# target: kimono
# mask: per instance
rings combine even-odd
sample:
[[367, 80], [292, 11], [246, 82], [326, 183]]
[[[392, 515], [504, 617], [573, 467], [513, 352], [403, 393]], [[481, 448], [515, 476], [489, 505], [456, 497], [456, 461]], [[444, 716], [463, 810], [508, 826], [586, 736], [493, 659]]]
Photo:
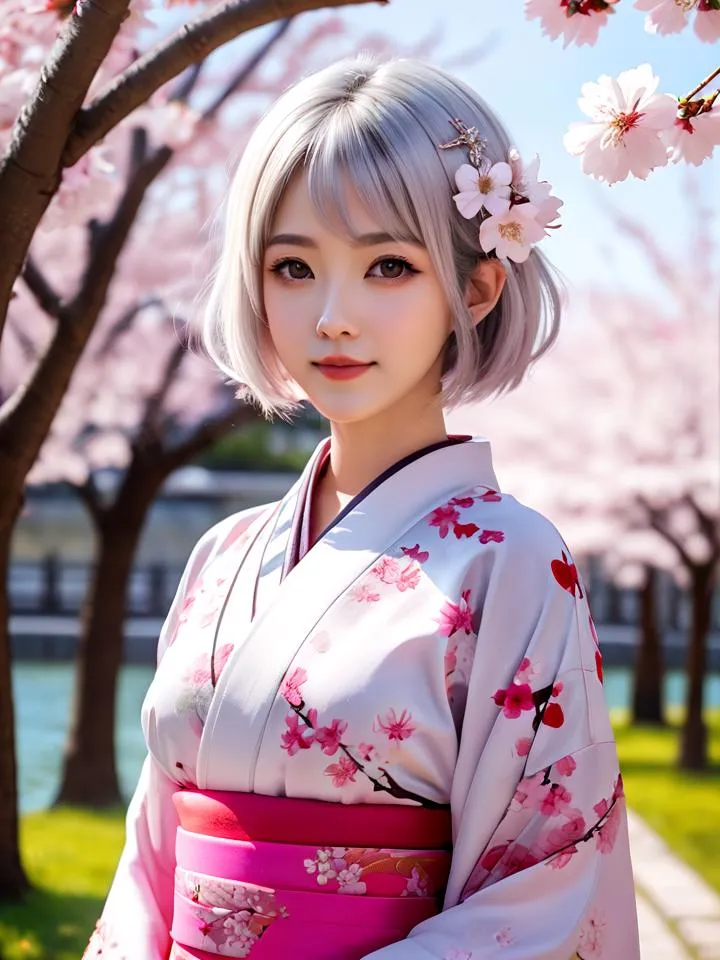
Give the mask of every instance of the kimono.
[[279, 504], [244, 511], [219, 523], [199, 541], [187, 565], [159, 641], [158, 667], [141, 712], [148, 756], [127, 815], [127, 840], [103, 913], [85, 954], [86, 960], [168, 960], [221, 956], [303, 960], [634, 960], [640, 958], [623, 786], [602, 686], [602, 661], [584, 587], [565, 542], [549, 521], [499, 489], [486, 439], [454, 438], [405, 458], [362, 491], [312, 546], [308, 535], [312, 491], [329, 452], [329, 440], [321, 443], [297, 483]]

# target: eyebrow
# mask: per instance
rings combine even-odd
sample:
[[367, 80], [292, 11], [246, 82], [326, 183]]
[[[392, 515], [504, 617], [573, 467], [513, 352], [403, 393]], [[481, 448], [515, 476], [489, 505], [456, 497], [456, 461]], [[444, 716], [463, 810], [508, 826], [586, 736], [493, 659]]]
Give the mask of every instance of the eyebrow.
[[[370, 232], [350, 239], [351, 245], [359, 247], [367, 247], [390, 243], [404, 242], [419, 246], [417, 242], [412, 239], [401, 240], [385, 232]], [[301, 234], [287, 233], [281, 233], [271, 237], [267, 243], [267, 247], [275, 245], [291, 245], [316, 249], [318, 245], [312, 238]]]

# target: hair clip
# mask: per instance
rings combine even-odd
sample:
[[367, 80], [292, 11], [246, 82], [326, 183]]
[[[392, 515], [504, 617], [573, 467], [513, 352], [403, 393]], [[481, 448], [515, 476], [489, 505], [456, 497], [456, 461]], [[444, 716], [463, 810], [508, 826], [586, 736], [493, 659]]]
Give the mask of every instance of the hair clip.
[[476, 126], [469, 126], [457, 118], [449, 120], [458, 135], [451, 141], [438, 145], [440, 149], [467, 148], [469, 163], [462, 164], [454, 175], [459, 192], [452, 196], [461, 215], [468, 220], [480, 215], [479, 241], [482, 250], [488, 254], [494, 251], [497, 257], [520, 263], [526, 261], [533, 245], [548, 235], [548, 230], [560, 227], [554, 222], [558, 217], [562, 201], [551, 195], [552, 188], [548, 181], [538, 181], [539, 156], [526, 168], [516, 149], [509, 150], [507, 160], [492, 164], [486, 153], [488, 144]]

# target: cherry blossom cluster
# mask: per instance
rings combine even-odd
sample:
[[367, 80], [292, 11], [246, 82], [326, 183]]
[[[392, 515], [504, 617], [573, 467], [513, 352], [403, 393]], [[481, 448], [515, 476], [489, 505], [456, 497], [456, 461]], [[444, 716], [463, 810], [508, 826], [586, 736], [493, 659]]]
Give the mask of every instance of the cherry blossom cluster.
[[611, 183], [625, 180], [630, 174], [644, 180], [654, 168], [682, 161], [698, 166], [711, 156], [720, 139], [720, 106], [717, 102], [718, 92], [696, 99], [691, 96], [680, 99], [657, 91], [659, 80], [648, 63], [622, 73], [616, 78], [604, 75], [597, 80], [583, 85], [579, 106], [590, 120], [570, 124], [563, 143], [570, 154], [580, 157], [583, 171], [596, 178]]
[[[538, 19], [544, 33], [552, 39], [563, 38], [564, 47], [573, 42], [578, 45], [592, 45], [597, 41], [600, 30], [609, 22], [610, 15], [614, 14], [619, 0], [525, 0], [525, 11], [528, 19]], [[635, 0], [634, 7], [647, 13], [645, 27], [647, 32], [662, 35], [677, 33], [684, 29], [692, 20], [696, 36], [703, 42], [712, 43], [720, 38], [720, 2], [716, 0]]]
[[[583, 85], [578, 105], [590, 120], [571, 124], [564, 139], [567, 152], [581, 158], [583, 172], [609, 183], [621, 181], [632, 175], [644, 180], [654, 168], [681, 161], [698, 166], [709, 158], [720, 141], [720, 107], [717, 103], [720, 89], [700, 94], [720, 73], [717, 69], [684, 98], [658, 92], [659, 81], [649, 64], [623, 72], [617, 79], [606, 75]], [[528, 19], [539, 19], [544, 33], [554, 39], [563, 36], [565, 46], [572, 42], [579, 45], [595, 43], [600, 29], [607, 23], [619, 0], [525, 0], [525, 11]], [[710, 43], [720, 39], [720, 0], [635, 0], [635, 8], [646, 12], [645, 30], [662, 35], [680, 32], [693, 19], [694, 32], [701, 41]]]
[[456, 140], [440, 145], [442, 150], [458, 146], [468, 148], [470, 162], [460, 166], [454, 176], [459, 191], [453, 198], [460, 214], [468, 220], [480, 216], [479, 240], [482, 250], [487, 253], [495, 252], [497, 257], [520, 263], [527, 260], [533, 245], [548, 235], [548, 230], [560, 227], [556, 222], [563, 202], [551, 194], [551, 185], [546, 181], [538, 181], [539, 157], [526, 167], [515, 148], [509, 151], [507, 160], [493, 164], [485, 155], [485, 143], [476, 127], [467, 127], [461, 120], [451, 120], [452, 124], [458, 133]]

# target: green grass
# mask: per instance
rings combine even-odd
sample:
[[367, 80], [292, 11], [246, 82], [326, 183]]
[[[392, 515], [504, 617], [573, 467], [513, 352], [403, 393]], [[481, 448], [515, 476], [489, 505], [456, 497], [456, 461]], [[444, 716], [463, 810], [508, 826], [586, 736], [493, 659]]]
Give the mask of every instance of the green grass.
[[709, 716], [711, 768], [704, 773], [685, 773], [674, 767], [678, 751], [678, 730], [675, 726], [660, 730], [622, 725], [616, 727], [618, 746], [628, 802], [665, 840], [675, 853], [689, 864], [716, 890], [720, 893], [720, 832], [718, 828], [720, 805], [720, 711]]
[[102, 907], [123, 842], [124, 816], [121, 810], [110, 813], [88, 812], [66, 808], [27, 816], [22, 820], [21, 836], [24, 864], [34, 888], [21, 904], [0, 904], [0, 957], [4, 960], [79, 960]]
[[[122, 812], [100, 813], [63, 809], [24, 817], [21, 835], [24, 863], [35, 890], [22, 903], [14, 905], [0, 904], [0, 957], [4, 960], [79, 960], [104, 901], [122, 845], [124, 824]], [[705, 774], [687, 774], [675, 769], [678, 733], [675, 727], [660, 730], [628, 727], [620, 719], [617, 725], [618, 744], [629, 803], [663, 836], [672, 848], [720, 892], [720, 832], [717, 827], [720, 804], [720, 712], [710, 717], [712, 769]]]

